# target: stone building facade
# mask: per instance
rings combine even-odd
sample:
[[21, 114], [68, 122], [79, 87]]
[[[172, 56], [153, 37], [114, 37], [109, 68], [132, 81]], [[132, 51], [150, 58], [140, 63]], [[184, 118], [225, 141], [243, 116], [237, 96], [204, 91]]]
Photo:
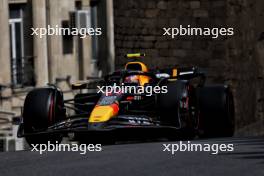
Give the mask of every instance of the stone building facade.
[[[124, 55], [131, 52], [143, 52], [147, 54], [144, 60], [151, 67], [164, 67], [176, 65], [185, 66], [195, 65], [206, 69], [208, 73], [208, 83], [226, 83], [232, 86], [235, 98], [236, 124], [237, 134], [251, 134], [260, 132], [264, 133], [264, 111], [263, 74], [264, 70], [263, 59], [264, 54], [263, 49], [264, 30], [263, 15], [264, 3], [260, 0], [175, 0], [127, 0], [125, 4], [122, 0], [114, 0], [114, 25], [116, 64], [117, 67], [122, 67], [125, 62]], [[164, 32], [162, 28], [167, 27], [179, 27], [179, 25], [197, 27], [219, 28], [224, 27], [230, 27], [234, 28], [234, 36], [222, 37], [215, 39], [204, 37], [185, 36], [177, 37], [173, 39], [162, 35]]]
[[[44, 86], [48, 83], [55, 84], [65, 92], [66, 97], [72, 97], [72, 93], [70, 83], [80, 80], [85, 80], [89, 77], [96, 77], [107, 73], [113, 69], [113, 39], [112, 28], [113, 26], [112, 1], [100, 0], [1, 0], [0, 3], [0, 104], [0, 124], [2, 119], [21, 115], [21, 109], [23, 105], [26, 93], [33, 88]], [[80, 27], [102, 28], [102, 35], [98, 36], [89, 36], [82, 38], [78, 36], [66, 35], [45, 35], [41, 37], [35, 35], [31, 35], [33, 31], [31, 28], [46, 28], [49, 26], [54, 28], [59, 27]], [[0, 125], [0, 134], [2, 129]]]

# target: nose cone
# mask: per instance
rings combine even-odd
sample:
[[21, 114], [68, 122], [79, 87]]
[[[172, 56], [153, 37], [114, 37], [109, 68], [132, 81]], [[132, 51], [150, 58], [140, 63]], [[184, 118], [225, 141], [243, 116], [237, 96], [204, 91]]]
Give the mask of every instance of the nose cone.
[[113, 117], [117, 115], [119, 109], [117, 104], [112, 104], [114, 105], [102, 106], [96, 106], [93, 110], [90, 116], [89, 121], [90, 123], [99, 122], [105, 122], [109, 120]]

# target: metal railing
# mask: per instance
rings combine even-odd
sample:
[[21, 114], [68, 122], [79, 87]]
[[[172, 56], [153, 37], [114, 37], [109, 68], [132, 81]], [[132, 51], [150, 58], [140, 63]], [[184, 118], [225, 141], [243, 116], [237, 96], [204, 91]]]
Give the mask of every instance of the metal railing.
[[17, 58], [15, 63], [12, 59], [11, 62], [11, 69], [12, 87], [15, 88], [20, 88], [26, 86], [33, 86], [35, 85], [34, 68], [34, 56], [24, 56], [26, 57]]

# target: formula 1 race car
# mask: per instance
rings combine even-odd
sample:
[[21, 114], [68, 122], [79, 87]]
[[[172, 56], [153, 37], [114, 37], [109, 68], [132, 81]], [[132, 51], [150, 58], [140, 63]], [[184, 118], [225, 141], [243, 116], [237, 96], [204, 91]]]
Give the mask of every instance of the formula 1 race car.
[[196, 136], [203, 137], [213, 137], [232, 136], [234, 132], [234, 109], [232, 92], [227, 85], [205, 85], [206, 74], [201, 69], [196, 67], [182, 68], [173, 68], [149, 70], [145, 64], [141, 62], [138, 58], [143, 57], [143, 54], [135, 53], [137, 54], [127, 54], [127, 57], [134, 60], [127, 63], [124, 69], [116, 71], [100, 80], [90, 80], [78, 83], [72, 85], [72, 89], [79, 89], [80, 93], [76, 94], [73, 99], [64, 100], [62, 91], [55, 86], [51, 85], [43, 88], [37, 88], [29, 92], [25, 100], [22, 117], [18, 132], [18, 137], [24, 137], [29, 144], [38, 144], [48, 142], [60, 142], [64, 136], [73, 136], [75, 140], [92, 142], [97, 139], [101, 139], [102, 143], [117, 140], [117, 136], [123, 139], [128, 140], [135, 137], [144, 137], [148, 138], [149, 136], [162, 137], [175, 140], [183, 138], [190, 139]]

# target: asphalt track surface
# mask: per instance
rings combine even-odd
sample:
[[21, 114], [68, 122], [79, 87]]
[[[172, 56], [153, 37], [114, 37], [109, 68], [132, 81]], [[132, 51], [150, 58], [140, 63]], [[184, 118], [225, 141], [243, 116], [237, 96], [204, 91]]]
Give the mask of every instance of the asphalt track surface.
[[135, 176], [140, 175], [154, 175], [205, 176], [237, 176], [264, 176], [264, 137], [259, 137], [255, 138], [225, 138], [219, 139], [197, 140], [191, 141], [195, 143], [234, 143], [234, 151], [221, 153], [217, 155], [213, 155], [206, 152], [177, 152], [173, 155], [168, 152], [163, 152], [163, 143], [177, 143], [177, 141], [169, 142], [165, 141], [153, 142], [123, 144], [103, 146], [103, 152], [90, 152], [82, 156], [77, 152], [47, 152], [41, 155], [36, 152], [26, 151], [10, 152], [0, 153], [0, 175], [3, 176], [9, 175], [14, 176], [28, 176], [32, 175], [41, 176], [50, 176], [54, 175], [58, 176], [79, 175], [83, 176], [88, 175], [98, 176], [103, 175], [112, 176], [123, 175], [121, 176], [131, 175]]

